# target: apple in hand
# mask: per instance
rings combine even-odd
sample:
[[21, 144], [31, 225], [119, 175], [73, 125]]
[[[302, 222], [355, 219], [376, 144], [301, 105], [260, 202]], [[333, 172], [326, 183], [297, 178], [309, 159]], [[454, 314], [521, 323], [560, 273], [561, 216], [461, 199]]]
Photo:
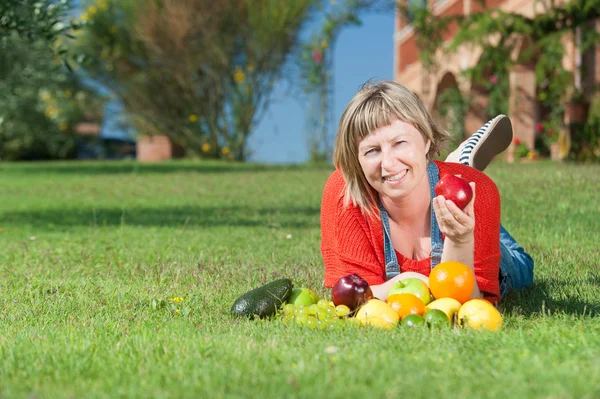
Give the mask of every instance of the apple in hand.
[[353, 273], [340, 278], [332, 288], [332, 299], [335, 305], [346, 305], [352, 312], [369, 300], [373, 298], [373, 293], [367, 281], [355, 273]]
[[394, 294], [399, 294], [406, 293], [414, 295], [421, 299], [426, 306], [431, 300], [431, 296], [429, 288], [426, 283], [418, 278], [408, 278], [403, 280], [399, 281], [392, 285], [388, 291], [388, 297]]
[[309, 288], [294, 288], [289, 299], [288, 298], [288, 303], [296, 305], [303, 305], [307, 307], [318, 302], [320, 298], [316, 292]]
[[463, 210], [471, 200], [473, 196], [473, 192], [471, 187], [467, 181], [457, 176], [448, 174], [441, 178], [434, 188], [435, 196], [443, 196], [445, 199], [450, 200], [456, 204], [459, 209]]

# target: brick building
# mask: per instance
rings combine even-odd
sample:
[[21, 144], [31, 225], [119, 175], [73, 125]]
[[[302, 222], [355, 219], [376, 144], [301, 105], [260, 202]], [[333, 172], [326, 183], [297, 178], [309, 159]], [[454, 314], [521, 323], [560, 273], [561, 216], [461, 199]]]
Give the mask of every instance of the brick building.
[[[484, 49], [461, 47], [452, 55], [436, 54], [437, 68], [433, 71], [427, 71], [421, 64], [414, 30], [405, 16], [397, 12], [394, 39], [394, 79], [406, 86], [418, 95], [424, 102], [433, 115], [439, 117], [439, 98], [444, 91], [456, 86], [462, 94], [469, 94], [472, 100], [470, 108], [465, 117], [465, 128], [469, 135], [474, 132], [489, 118], [483, 110], [489, 102], [487, 93], [465, 77], [461, 72], [477, 64]], [[510, 89], [509, 108], [508, 114], [513, 123], [515, 137], [533, 148], [536, 134], [536, 125], [543, 118], [541, 107], [536, 98], [535, 64], [516, 65], [508, 72]], [[600, 44], [581, 53], [578, 48], [576, 35], [569, 33], [564, 42], [564, 55], [562, 63], [566, 70], [574, 72], [575, 84], [581, 88], [589, 99], [594, 89], [600, 82]], [[481, 10], [481, 3], [475, 0], [441, 0], [428, 2], [435, 14], [445, 16], [462, 14], [467, 15]], [[534, 0], [486, 0], [486, 7], [496, 7], [506, 12], [517, 13], [531, 18], [544, 11], [540, 3]], [[517, 57], [521, 51], [525, 51], [527, 41], [524, 37], [514, 50], [513, 57]], [[451, 25], [443, 38], [449, 41], [458, 31], [458, 25]], [[600, 21], [595, 21], [595, 27], [600, 32]], [[565, 112], [565, 123], [569, 123], [569, 115]]]

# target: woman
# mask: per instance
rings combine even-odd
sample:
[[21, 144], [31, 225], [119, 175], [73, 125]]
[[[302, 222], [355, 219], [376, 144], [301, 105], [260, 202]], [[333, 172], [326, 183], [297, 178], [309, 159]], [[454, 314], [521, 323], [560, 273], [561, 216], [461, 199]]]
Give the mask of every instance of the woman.
[[[503, 124], [505, 130], [508, 119], [503, 116], [490, 121], [482, 134], [473, 136], [450, 157], [453, 161], [465, 160], [470, 166], [454, 162], [433, 161], [447, 137], [437, 126], [419, 99], [402, 85], [392, 82], [364, 86], [350, 102], [341, 118], [335, 144], [334, 161], [336, 169], [325, 185], [321, 210], [322, 252], [325, 265], [325, 285], [331, 288], [340, 277], [350, 273], [357, 273], [368, 281], [376, 297], [386, 299], [388, 289], [399, 280], [415, 276], [428, 282], [429, 271], [440, 262], [454, 260], [468, 265], [475, 273], [476, 283], [472, 293], [473, 298], [483, 297], [495, 303], [510, 289], [529, 285], [532, 279], [533, 261], [500, 225], [500, 198], [496, 185], [484, 174], [471, 166], [478, 165], [482, 170], [495, 154], [503, 150], [513, 137], [495, 142], [490, 133], [494, 127]], [[446, 174], [460, 175], [470, 183], [475, 195], [463, 212], [451, 201], [434, 195], [433, 186]], [[495, 153], [489, 149], [500, 142], [507, 144]]]

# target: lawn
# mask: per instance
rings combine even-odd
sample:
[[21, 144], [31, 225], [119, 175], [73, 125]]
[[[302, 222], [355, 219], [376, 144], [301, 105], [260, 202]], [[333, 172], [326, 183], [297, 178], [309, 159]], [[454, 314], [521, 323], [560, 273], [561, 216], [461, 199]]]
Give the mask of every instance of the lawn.
[[506, 326], [498, 333], [398, 328], [392, 331], [353, 327], [324, 331], [284, 325], [278, 320], [254, 321], [233, 319], [228, 313], [233, 301], [242, 293], [280, 277], [290, 277], [296, 286], [308, 286], [329, 299], [329, 291], [322, 286], [323, 266], [320, 256], [319, 213], [321, 190], [331, 170], [322, 168], [176, 162], [155, 165], [119, 162], [111, 163], [64, 163], [0, 164], [0, 398], [132, 397], [279, 398], [392, 398], [407, 397], [458, 398], [600, 398], [600, 205], [600, 166], [541, 163], [514, 165], [495, 163], [487, 171], [500, 187], [504, 225], [536, 259], [534, 286], [504, 298], [501, 307]]

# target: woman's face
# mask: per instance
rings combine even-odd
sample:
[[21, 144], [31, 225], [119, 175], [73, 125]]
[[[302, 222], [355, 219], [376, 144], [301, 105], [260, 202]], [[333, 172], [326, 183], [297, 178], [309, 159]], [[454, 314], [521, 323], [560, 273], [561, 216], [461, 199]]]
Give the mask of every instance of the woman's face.
[[395, 120], [390, 125], [379, 128], [364, 138], [359, 144], [359, 161], [365, 176], [370, 185], [379, 193], [382, 199], [386, 197], [393, 200], [405, 198], [421, 184], [426, 174], [427, 162], [427, 155], [430, 145], [430, 141], [425, 142], [422, 134], [412, 125], [403, 121]]

